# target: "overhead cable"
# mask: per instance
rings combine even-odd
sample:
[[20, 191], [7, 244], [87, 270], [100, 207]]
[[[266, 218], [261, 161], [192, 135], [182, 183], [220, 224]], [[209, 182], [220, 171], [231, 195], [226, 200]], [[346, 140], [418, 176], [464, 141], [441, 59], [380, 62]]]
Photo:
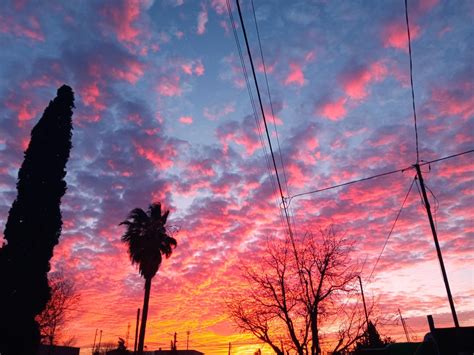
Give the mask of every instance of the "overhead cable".
[[[333, 189], [353, 184], [373, 179], [393, 174], [400, 172], [404, 172], [414, 168], [413, 166], [409, 166], [404, 168], [378, 174], [371, 176], [358, 179], [327, 187], [296, 194], [289, 197], [288, 205], [291, 201], [291, 200], [297, 197], [313, 194]], [[474, 149], [470, 150], [448, 156], [420, 163], [419, 166], [422, 166], [461, 156], [466, 154], [473, 153]]]
[[236, 2], [243, 34], [249, 59], [256, 88], [258, 100], [264, 124], [267, 139], [277, 182], [286, 220], [291, 241], [294, 249], [295, 249], [293, 234], [291, 226], [290, 218], [286, 203], [286, 200], [284, 195], [276, 161], [270, 136], [266, 118], [263, 106], [259, 87], [256, 75], [255, 68], [250, 48], [246, 30], [242, 15], [240, 4], [239, 0], [236, 0]]
[[253, 0], [251, 0], [251, 3], [254, 20], [255, 26], [259, 47], [262, 64], [266, 85], [268, 95], [272, 118], [273, 123], [276, 137], [281, 166], [287, 194], [288, 196], [290, 195], [289, 191], [288, 182], [287, 178], [281, 150], [280, 142], [278, 134], [273, 105], [268, 80], [266, 66], [264, 58], [263, 52], [257, 20]]
[[412, 181], [403, 201], [401, 207], [398, 212], [390, 230], [386, 238], [383, 246], [373, 267], [367, 282], [370, 282], [375, 270], [382, 255], [391, 236], [398, 221], [402, 211], [404, 207], [410, 193], [417, 178], [415, 176]]
[[409, 21], [407, 0], [405, 0], [405, 14], [407, 31], [408, 43], [409, 55], [410, 77], [411, 89], [412, 103], [414, 123], [415, 132], [416, 146], [416, 163], [418, 164], [420, 160], [419, 157], [419, 145], [418, 138], [417, 119], [416, 112], [415, 99], [413, 79], [413, 71], [412, 58], [411, 41]]

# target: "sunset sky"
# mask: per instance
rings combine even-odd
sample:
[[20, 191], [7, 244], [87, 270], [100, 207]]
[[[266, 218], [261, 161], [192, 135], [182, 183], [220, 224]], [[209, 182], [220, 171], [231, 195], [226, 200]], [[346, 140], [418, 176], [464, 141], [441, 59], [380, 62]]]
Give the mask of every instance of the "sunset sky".
[[[125, 245], [119, 240], [125, 229], [118, 225], [132, 209], [160, 200], [171, 211], [168, 224], [178, 227], [178, 246], [170, 259], [165, 260], [153, 281], [146, 343], [149, 348], [168, 348], [173, 333], [178, 331], [178, 348], [185, 348], [186, 331], [190, 331], [190, 347], [211, 354], [226, 354], [229, 341], [234, 354], [247, 354], [263, 346], [250, 335], [240, 333], [228, 318], [223, 301], [228, 291], [240, 287], [239, 265], [256, 262], [266, 239], [281, 236], [286, 230], [280, 219], [280, 205], [261, 140], [262, 118], [254, 116], [225, 0], [63, 1], [6, 1], [0, 3], [0, 223], [2, 231], [16, 193], [15, 182], [32, 129], [60, 85], [69, 84], [75, 92], [73, 147], [67, 167], [67, 191], [62, 201], [63, 233], [52, 260], [53, 271], [61, 268], [75, 282], [82, 298], [67, 331], [84, 349], [92, 345], [96, 328], [103, 330], [103, 342], [116, 342], [119, 336], [125, 337], [129, 322], [131, 348], [137, 308], [142, 306], [144, 281], [130, 262]], [[274, 1], [254, 0], [256, 15], [274, 113], [272, 117], [250, 0], [242, 0], [242, 9], [280, 172], [281, 166], [277, 138], [286, 175], [285, 197], [409, 166], [416, 162], [415, 141], [409, 71], [409, 60], [403, 0], [366, 1]], [[370, 274], [415, 174], [413, 168], [390, 176], [292, 199], [291, 207], [296, 235], [331, 225], [357, 241], [354, 258], [365, 264], [362, 273], [367, 299], [376, 303], [377, 316], [386, 323], [381, 332], [403, 342], [403, 330], [396, 316], [399, 307], [418, 340], [427, 331], [426, 314], [433, 314], [437, 326], [453, 326], [429, 224], [417, 190], [414, 186], [371, 280]], [[409, 0], [420, 159], [427, 161], [474, 149], [474, 1]], [[461, 325], [474, 325], [474, 153], [423, 166], [448, 275]], [[237, 30], [244, 47], [240, 24]]]

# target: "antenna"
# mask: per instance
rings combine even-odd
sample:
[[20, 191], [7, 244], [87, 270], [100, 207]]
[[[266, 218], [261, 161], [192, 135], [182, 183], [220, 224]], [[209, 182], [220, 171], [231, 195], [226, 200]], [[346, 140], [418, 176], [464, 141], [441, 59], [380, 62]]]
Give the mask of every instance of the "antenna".
[[400, 309], [398, 309], [398, 311], [401, 321], [406, 337], [408, 343], [409, 341], [410, 343], [410, 339], [407, 326], [405, 320], [402, 316]]

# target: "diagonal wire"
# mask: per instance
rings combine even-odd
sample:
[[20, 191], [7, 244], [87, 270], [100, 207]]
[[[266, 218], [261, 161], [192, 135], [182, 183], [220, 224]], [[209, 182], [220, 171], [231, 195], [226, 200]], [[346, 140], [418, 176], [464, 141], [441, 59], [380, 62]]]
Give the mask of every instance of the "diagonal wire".
[[[289, 200], [288, 205], [289, 205], [292, 199], [298, 197], [321, 192], [341, 187], [361, 182], [381, 177], [389, 175], [400, 172], [404, 172], [414, 168], [414, 166], [409, 166], [404, 168], [378, 174], [371, 176], [358, 179], [327, 187], [296, 194], [289, 197], [288, 200]], [[419, 164], [420, 167], [426, 165], [438, 162], [457, 157], [474, 152], [474, 148], [463, 152], [424, 162]]]
[[304, 196], [305, 195], [317, 193], [349, 185], [369, 180], [389, 175], [405, 171], [412, 168], [413, 167], [406, 167], [406, 168], [394, 170], [392, 171], [386, 172], [379, 174], [354, 180], [331, 186], [319, 189], [309, 191], [293, 195], [289, 198], [291, 200], [296, 197]]
[[408, 192], [406, 194], [400, 209], [399, 210], [390, 230], [386, 238], [383, 246], [381, 252], [380, 252], [375, 264], [368, 279], [368, 281], [370, 281], [372, 277], [380, 259], [391, 236], [393, 232], [395, 227], [407, 200], [415, 181], [417, 180], [416, 176], [415, 176], [412, 181], [409, 188]]
[[[236, 24], [233, 15], [230, 0], [226, 0], [227, 9], [228, 13], [232, 26], [235, 42], [238, 50], [239, 58], [241, 63], [242, 69], [246, 83], [246, 85], [250, 100], [253, 111], [254, 118], [256, 123], [259, 139], [262, 146], [271, 183], [272, 187], [272, 191], [277, 191], [275, 180], [272, 171], [271, 164], [266, 145], [265, 144], [261, 127], [260, 123], [258, 119], [258, 115], [255, 100], [252, 91], [241, 47], [237, 32]], [[285, 224], [284, 217], [280, 208], [280, 218], [283, 225]]]
[[255, 25], [262, 63], [265, 80], [269, 101], [272, 117], [277, 143], [280, 160], [280, 164], [281, 164], [286, 191], [288, 196], [290, 195], [289, 190], [288, 182], [283, 160], [279, 138], [276, 124], [274, 110], [268, 80], [265, 62], [262, 47], [259, 30], [254, 6], [254, 2], [255, 1], [251, 0], [251, 4]]
[[264, 124], [267, 139], [275, 173], [276, 178], [281, 198], [289, 234], [293, 248], [296, 255], [296, 250], [289, 212], [287, 206], [285, 196], [284, 197], [281, 181], [279, 175], [278, 169], [269, 132], [268, 126], [263, 106], [259, 87], [255, 71], [254, 63], [250, 49], [249, 43], [245, 26], [243, 19], [239, 0], [236, 0], [237, 7], [240, 21], [248, 55], [252, 71], [252, 73], [257, 93], [258, 100], [262, 117]]

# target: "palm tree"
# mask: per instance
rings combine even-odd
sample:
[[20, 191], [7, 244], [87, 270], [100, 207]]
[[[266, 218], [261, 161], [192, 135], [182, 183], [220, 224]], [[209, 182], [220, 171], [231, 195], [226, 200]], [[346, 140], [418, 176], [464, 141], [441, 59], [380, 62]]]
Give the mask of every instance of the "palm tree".
[[152, 279], [156, 274], [161, 264], [163, 254], [168, 258], [172, 253], [173, 249], [177, 244], [177, 240], [167, 234], [166, 223], [169, 213], [169, 209], [162, 214], [160, 203], [152, 203], [146, 212], [140, 208], [133, 209], [126, 220], [120, 223], [120, 225], [127, 225], [127, 230], [123, 235], [121, 240], [128, 245], [128, 251], [132, 264], [138, 264], [140, 274], [145, 280], [145, 291], [138, 347], [138, 354], [142, 354], [143, 350], [149, 300]]

